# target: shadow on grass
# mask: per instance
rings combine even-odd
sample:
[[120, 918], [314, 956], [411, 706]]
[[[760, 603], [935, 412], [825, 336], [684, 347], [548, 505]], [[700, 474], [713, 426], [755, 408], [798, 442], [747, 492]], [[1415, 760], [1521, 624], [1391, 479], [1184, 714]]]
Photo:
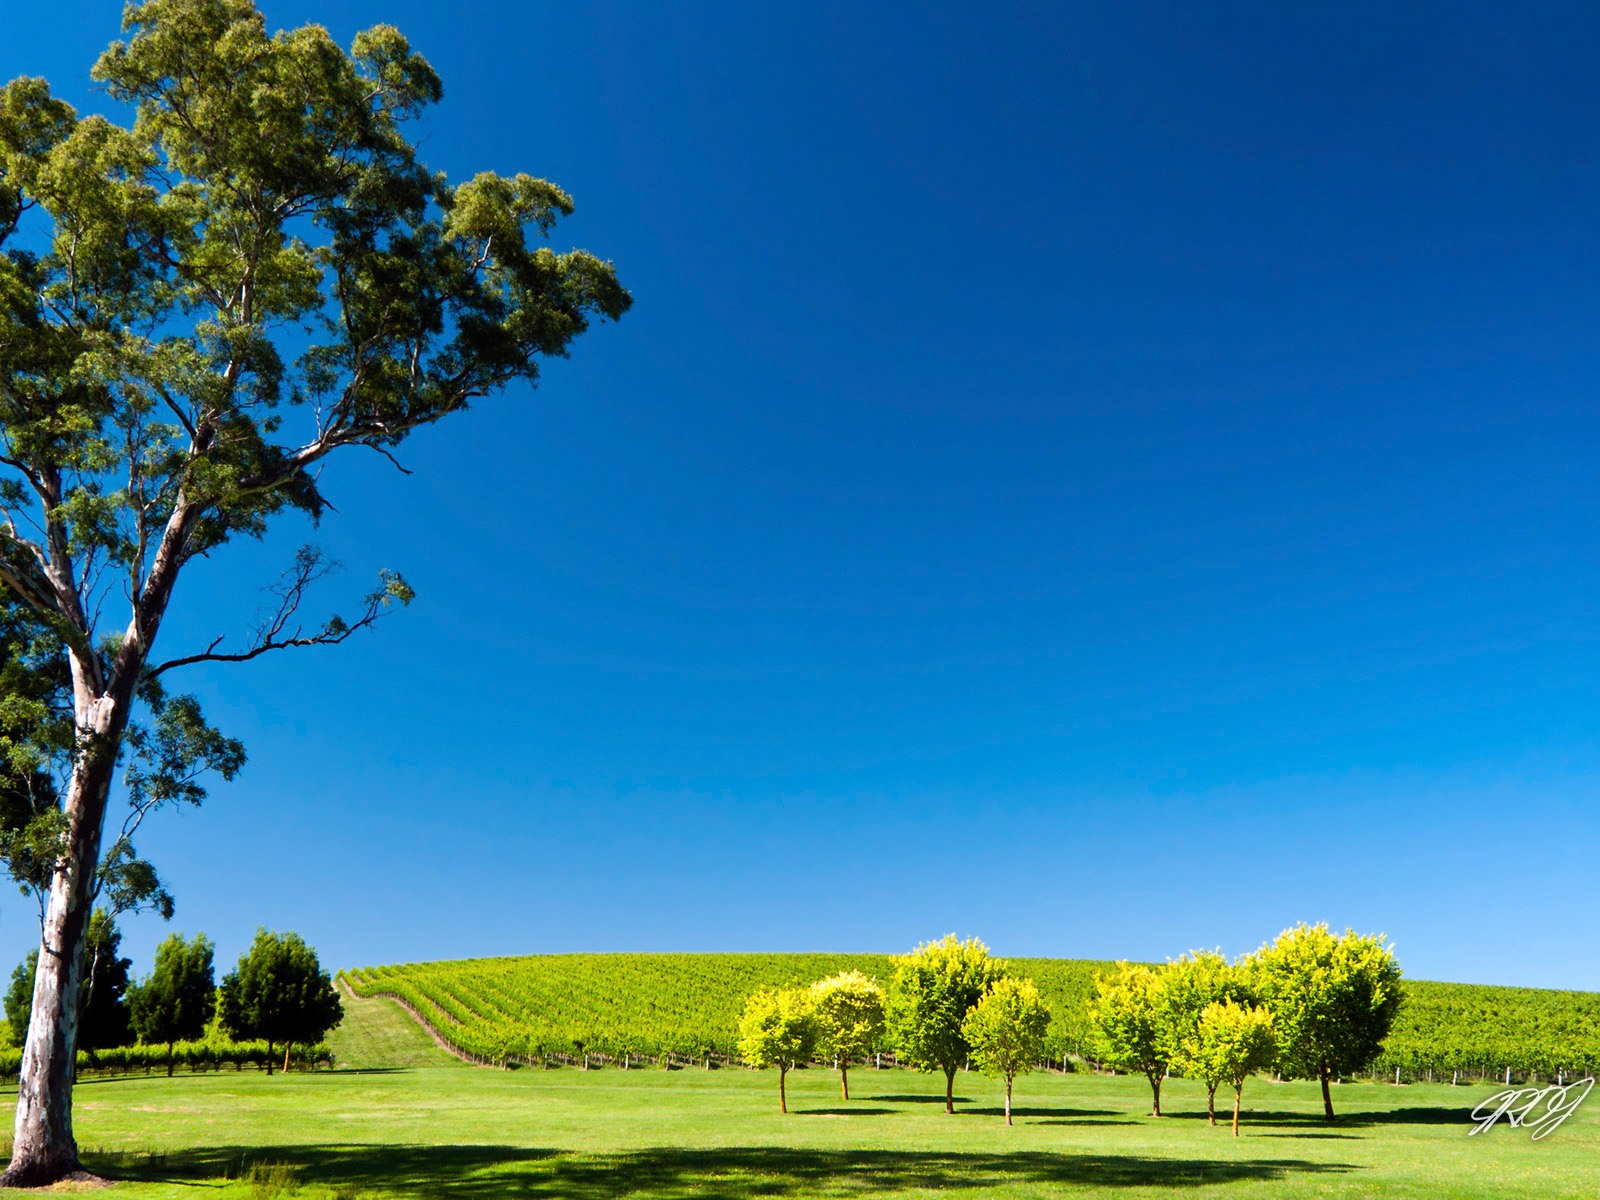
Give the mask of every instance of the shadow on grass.
[[615, 1197], [697, 1198], [701, 1200], [738, 1200], [750, 1196], [853, 1196], [929, 1188], [981, 1194], [1002, 1186], [1074, 1185], [1107, 1188], [1181, 1188], [1249, 1181], [1272, 1182], [1303, 1174], [1335, 1174], [1357, 1169], [1353, 1165], [1288, 1159], [1233, 1161], [1101, 1154], [995, 1153], [925, 1153], [873, 1150], [847, 1151], [768, 1147], [705, 1149], [650, 1148], [628, 1153], [588, 1156], [505, 1146], [334, 1146], [208, 1148], [139, 1161], [109, 1156], [88, 1156], [92, 1167], [119, 1178], [153, 1183], [237, 1177], [255, 1163], [285, 1163], [306, 1183], [377, 1190], [407, 1200], [435, 1197], [481, 1200], [508, 1195], [561, 1197], [565, 1200], [608, 1200]]
[[[944, 1105], [945, 1101], [944, 1094], [894, 1094], [866, 1096], [862, 1099], [893, 1103], [923, 1103]], [[958, 1105], [971, 1103], [969, 1098], [957, 1095], [953, 1097], [953, 1102]]]
[[[1320, 1129], [1335, 1133], [1341, 1128], [1364, 1128], [1383, 1125], [1412, 1124], [1448, 1125], [1470, 1123], [1468, 1108], [1412, 1107], [1373, 1111], [1338, 1113], [1334, 1122], [1328, 1122], [1320, 1111], [1308, 1110], [1295, 1111], [1255, 1110], [1246, 1107], [1242, 1114], [1247, 1124], [1290, 1125]], [[1160, 1120], [1207, 1120], [1204, 1110], [1192, 1111], [1185, 1110], [1166, 1112]], [[1219, 1101], [1218, 1120], [1222, 1120], [1222, 1107]]]

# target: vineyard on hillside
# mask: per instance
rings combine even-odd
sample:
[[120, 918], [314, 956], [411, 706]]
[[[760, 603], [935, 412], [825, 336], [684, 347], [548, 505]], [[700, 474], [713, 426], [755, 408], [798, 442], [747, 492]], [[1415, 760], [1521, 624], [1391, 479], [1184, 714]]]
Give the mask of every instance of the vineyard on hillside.
[[[478, 1061], [689, 1060], [736, 1058], [737, 1023], [746, 997], [760, 988], [803, 984], [852, 968], [889, 982], [890, 957], [867, 954], [638, 954], [550, 955], [477, 959], [356, 969], [341, 976], [358, 996], [392, 995], [457, 1051]], [[1373, 1074], [1404, 1079], [1471, 1077], [1600, 1070], [1600, 993], [1406, 981], [1407, 999]], [[1113, 964], [1087, 960], [1015, 958], [1007, 960], [1012, 973], [1034, 979], [1054, 1015], [1045, 1051], [1053, 1060], [1085, 1056], [1088, 1002], [1096, 975]]]

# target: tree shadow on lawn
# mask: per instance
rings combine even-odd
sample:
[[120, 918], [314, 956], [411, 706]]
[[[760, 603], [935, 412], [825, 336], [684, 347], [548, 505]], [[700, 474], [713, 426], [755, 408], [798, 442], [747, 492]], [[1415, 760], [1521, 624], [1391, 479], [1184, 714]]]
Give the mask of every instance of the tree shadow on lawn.
[[[1336, 1133], [1340, 1127], [1355, 1128], [1401, 1124], [1430, 1124], [1445, 1125], [1471, 1123], [1468, 1108], [1418, 1107], [1371, 1111], [1339, 1113], [1331, 1124], [1319, 1111], [1253, 1110], [1247, 1106], [1241, 1111], [1244, 1124], [1294, 1125], [1325, 1130]], [[1165, 1113], [1159, 1120], [1206, 1120], [1207, 1114], [1202, 1110], [1194, 1111], [1185, 1110]], [[1223, 1106], [1219, 1095], [1218, 1120], [1223, 1120]]]
[[871, 1150], [828, 1150], [785, 1147], [651, 1148], [626, 1153], [584, 1156], [544, 1149], [501, 1146], [332, 1145], [201, 1149], [133, 1162], [113, 1156], [88, 1156], [92, 1166], [126, 1179], [171, 1183], [239, 1176], [256, 1163], [285, 1163], [296, 1171], [302, 1183], [370, 1189], [409, 1200], [431, 1197], [479, 1200], [512, 1195], [588, 1200], [649, 1196], [671, 1200], [742, 1200], [750, 1196], [855, 1196], [915, 1189], [948, 1189], [980, 1193], [1009, 1185], [1060, 1185], [1180, 1188], [1248, 1181], [1280, 1181], [1297, 1174], [1332, 1174], [1358, 1169], [1354, 1165], [1287, 1159], [1232, 1161], [1101, 1154], [914, 1152]]
[[[944, 1105], [945, 1097], [941, 1094], [893, 1094], [864, 1096], [863, 1099], [892, 1103], [923, 1103]], [[957, 1095], [952, 1098], [954, 1103], [959, 1105], [972, 1103], [969, 1098]]]

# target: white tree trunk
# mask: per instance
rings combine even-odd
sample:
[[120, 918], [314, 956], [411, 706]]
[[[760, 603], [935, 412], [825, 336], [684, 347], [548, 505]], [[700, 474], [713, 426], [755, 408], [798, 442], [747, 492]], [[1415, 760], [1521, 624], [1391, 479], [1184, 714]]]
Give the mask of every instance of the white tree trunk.
[[41, 1186], [81, 1172], [72, 1125], [71, 1097], [76, 1053], [78, 1004], [85, 944], [106, 807], [120, 741], [128, 719], [126, 705], [107, 695], [78, 702], [78, 732], [83, 747], [64, 801], [68, 829], [64, 860], [52, 876], [47, 903], [27, 1038], [20, 1070], [12, 1159], [0, 1182], [4, 1186]]

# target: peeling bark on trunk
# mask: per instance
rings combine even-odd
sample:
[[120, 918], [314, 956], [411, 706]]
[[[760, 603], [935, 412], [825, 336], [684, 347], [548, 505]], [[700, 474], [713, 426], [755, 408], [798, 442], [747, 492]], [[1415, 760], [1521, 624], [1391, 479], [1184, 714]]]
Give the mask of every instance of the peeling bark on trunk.
[[0, 1181], [0, 1187], [38, 1187], [83, 1174], [72, 1129], [71, 1095], [78, 1037], [78, 1002], [84, 963], [85, 936], [90, 915], [105, 811], [120, 741], [127, 722], [127, 697], [91, 696], [75, 669], [77, 721], [82, 750], [62, 804], [68, 820], [66, 853], [50, 884], [27, 1037], [20, 1070], [12, 1159]]
[[285, 1049], [282, 1069], [284, 1073], [288, 1073], [290, 1069], [290, 1060], [293, 1043], [291, 1042], [286, 1044]]
[[61, 804], [67, 821], [63, 859], [51, 876], [28, 1032], [20, 1068], [12, 1158], [0, 1180], [4, 1187], [39, 1187], [71, 1178], [92, 1179], [80, 1165], [72, 1125], [72, 1088], [75, 1070], [79, 995], [83, 980], [85, 937], [91, 913], [108, 799], [137, 684], [169, 602], [196, 513], [181, 493], [166, 523], [145, 588], [109, 670], [93, 646], [93, 629], [80, 600], [64, 527], [56, 517], [49, 518], [50, 575], [58, 603], [58, 612], [83, 640], [69, 651], [77, 745], [73, 771]]
[[787, 1066], [781, 1063], [779, 1064], [780, 1076], [780, 1112], [787, 1115], [786, 1094], [786, 1082]]
[[1242, 1099], [1242, 1086], [1236, 1088], [1233, 1110], [1233, 1119], [1232, 1123], [1233, 1135], [1236, 1139], [1239, 1135], [1240, 1121], [1240, 1114]]
[[1012, 1126], [1012, 1093], [1013, 1083], [1012, 1079], [1008, 1077], [1006, 1081], [1005, 1106], [1005, 1122], [1008, 1126]]

